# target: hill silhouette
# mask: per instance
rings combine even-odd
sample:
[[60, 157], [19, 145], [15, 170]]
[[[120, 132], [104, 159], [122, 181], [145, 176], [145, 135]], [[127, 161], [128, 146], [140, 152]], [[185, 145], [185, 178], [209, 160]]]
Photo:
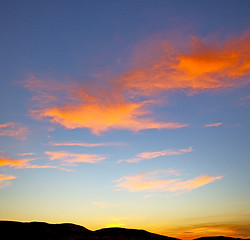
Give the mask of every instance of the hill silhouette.
[[[121, 228], [106, 228], [94, 231], [88, 230], [87, 228], [77, 225], [69, 223], [55, 224], [50, 224], [43, 222], [32, 222], [28, 223], [11, 221], [0, 221], [0, 228], [1, 234], [5, 239], [12, 240], [23, 240], [21, 239], [30, 240], [179, 240], [176, 238], [168, 237], [148, 232], [144, 230], [131, 229]], [[198, 238], [195, 240], [239, 240], [239, 238], [234, 238], [228, 237], [219, 236], [215, 237], [206, 237]]]
[[78, 225], [65, 223], [63, 224], [50, 224], [42, 222], [34, 222], [28, 223], [9, 221], [0, 221], [1, 236], [6, 236], [6, 239], [11, 240], [20, 240], [18, 239], [33, 240], [177, 240], [177, 239], [147, 232], [143, 230], [130, 229], [120, 228], [111, 228], [101, 229], [96, 231], [92, 231]]

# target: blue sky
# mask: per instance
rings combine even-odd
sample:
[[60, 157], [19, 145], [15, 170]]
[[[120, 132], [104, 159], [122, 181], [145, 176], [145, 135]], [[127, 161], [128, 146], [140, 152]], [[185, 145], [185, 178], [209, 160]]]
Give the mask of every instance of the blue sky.
[[1, 219], [24, 221], [71, 222], [93, 229], [114, 226], [141, 228], [157, 233], [186, 239], [215, 233], [229, 236], [250, 237], [247, 225], [250, 221], [249, 168], [249, 35], [249, 1], [108, 1], [1, 1], [0, 6], [1, 54], [0, 93], [1, 103], [0, 132], [0, 173]]

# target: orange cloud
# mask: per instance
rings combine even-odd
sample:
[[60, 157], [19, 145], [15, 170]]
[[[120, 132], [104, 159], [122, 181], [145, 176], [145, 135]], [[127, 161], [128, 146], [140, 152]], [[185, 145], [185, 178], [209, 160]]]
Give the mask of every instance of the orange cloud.
[[187, 153], [193, 151], [193, 149], [194, 148], [190, 147], [186, 149], [179, 149], [175, 150], [171, 149], [167, 149], [162, 151], [152, 152], [144, 152], [136, 155], [136, 157], [134, 158], [129, 159], [125, 160], [119, 160], [118, 163], [125, 161], [131, 163], [136, 163], [142, 160], [148, 159], [152, 159], [161, 156], [166, 156], [179, 155]]
[[5, 158], [1, 158], [0, 161], [0, 167], [5, 166], [16, 168], [25, 168], [27, 167], [29, 162], [35, 159], [15, 159]]
[[224, 123], [219, 122], [218, 123], [206, 124], [205, 123], [204, 127], [217, 127], [222, 125]]
[[118, 182], [115, 186], [118, 188], [123, 188], [129, 191], [134, 192], [138, 191], [149, 192], [166, 192], [185, 191], [189, 191], [200, 187], [209, 183], [213, 182], [222, 178], [222, 176], [215, 177], [207, 175], [200, 176], [189, 180], [183, 181], [180, 179], [173, 178], [169, 179], [169, 175], [179, 176], [179, 173], [172, 169], [168, 170], [158, 170], [151, 172], [144, 172], [137, 175], [131, 176], [125, 176], [115, 181]]
[[[188, 90], [192, 93], [194, 92], [221, 88], [238, 87], [245, 83], [249, 83], [249, 78], [246, 77], [250, 74], [250, 32], [247, 32], [239, 37], [234, 39], [230, 39], [226, 41], [210, 41], [202, 40], [196, 37], [192, 37], [188, 45], [185, 49], [177, 44], [167, 41], [163, 41], [155, 46], [150, 45], [151, 50], [149, 55], [144, 57], [139, 66], [127, 71], [119, 77], [119, 81], [123, 82], [128, 90], [133, 90], [136, 94], [153, 95], [160, 91], [181, 90]], [[159, 54], [152, 54], [153, 51], [161, 53]], [[147, 64], [143, 63], [146, 58]]]
[[14, 159], [3, 157], [4, 158], [0, 158], [0, 167], [8, 167], [18, 169], [26, 169], [31, 168], [35, 169], [40, 168], [54, 168], [63, 170], [67, 170], [65, 169], [64, 169], [59, 166], [44, 165], [40, 165], [32, 164], [31, 162], [35, 160], [36, 160], [36, 158], [18, 159]]
[[57, 107], [58, 106], [46, 108], [42, 110], [32, 111], [32, 115], [41, 118], [50, 118], [52, 122], [60, 124], [69, 129], [82, 128], [89, 128], [94, 134], [99, 135], [101, 132], [109, 130], [113, 128], [116, 129], [125, 129], [135, 131], [139, 131], [145, 129], [160, 129], [164, 128], [173, 129], [185, 127], [188, 125], [172, 122], [157, 122], [150, 118], [143, 117], [149, 113], [149, 112], [144, 109], [145, 102], [141, 103], [133, 103], [129, 102], [125, 103], [114, 103], [104, 104], [98, 101], [94, 103], [68, 104], [63, 106]]
[[115, 146], [124, 145], [121, 143], [115, 142], [99, 143], [93, 143], [77, 142], [63, 142], [61, 143], [50, 143], [51, 145], [56, 146], [74, 146], [87, 147], [91, 147], [108, 146]]
[[170, 187], [169, 190], [170, 191], [189, 191], [200, 187], [207, 184], [223, 178], [222, 176], [218, 176], [214, 177], [209, 175], [203, 175], [190, 180], [184, 181], [180, 181], [175, 183], [174, 186]]
[[249, 222], [243, 222], [245, 223], [237, 222], [218, 223], [214, 222], [216, 223], [200, 223], [183, 227], [184, 226], [177, 228], [171, 230], [173, 231], [165, 232], [166, 235], [171, 235], [178, 238], [183, 239], [193, 239], [206, 236], [224, 236], [238, 238], [249, 238], [250, 235]]
[[0, 136], [7, 136], [19, 138], [19, 139], [24, 140], [27, 138], [28, 132], [28, 128], [22, 124], [20, 123], [10, 122], [6, 122], [8, 123], [0, 124]]
[[[172, 129], [186, 127], [187, 124], [172, 122], [160, 122], [152, 118], [152, 111], [148, 108], [156, 102], [150, 100], [140, 101], [136, 101], [125, 96], [120, 85], [111, 81], [107, 83], [105, 88], [101, 82], [97, 85], [87, 83], [83, 84], [71, 83], [71, 85], [66, 87], [66, 85], [62, 83], [63, 88], [56, 88], [54, 83], [50, 88], [49, 83], [31, 76], [26, 82], [25, 86], [34, 93], [34, 99], [37, 103], [38, 109], [34, 110], [31, 110], [31, 114], [34, 118], [39, 119], [48, 118], [52, 123], [57, 123], [69, 129], [82, 128], [89, 128], [93, 133], [98, 135], [102, 132], [112, 129], [122, 129], [134, 131], [139, 131], [145, 129], [163, 129], [161, 128]], [[57, 86], [61, 84], [58, 80]]]
[[[248, 53], [250, 49], [250, 32], [247, 32], [240, 37], [223, 41], [216, 41], [202, 40], [196, 37], [192, 37], [191, 41], [187, 41], [186, 45], [168, 41], [160, 41], [156, 44], [151, 44], [149, 54], [144, 56], [140, 62], [134, 63], [132, 67], [119, 75], [111, 78], [100, 76], [104, 78], [90, 82], [84, 78], [80, 84], [72, 80], [67, 83], [63, 81], [59, 81], [52, 79], [45, 81], [31, 75], [29, 79], [24, 83], [25, 87], [34, 93], [33, 99], [37, 104], [35, 109], [31, 110], [31, 115], [37, 119], [47, 119], [54, 123], [60, 124], [68, 129], [83, 128], [89, 128], [93, 133], [98, 135], [103, 132], [113, 129], [122, 129], [136, 132], [145, 129], [178, 129], [189, 125], [173, 121], [159, 122], [154, 116], [153, 107], [159, 103], [158, 96], [159, 93], [166, 93], [170, 91], [185, 91], [191, 94], [198, 92], [231, 87], [238, 87], [249, 82], [247, 77], [250, 73], [250, 57]], [[145, 47], [141, 52], [147, 52]]]
[[49, 151], [48, 151], [44, 153], [50, 157], [48, 158], [52, 161], [57, 160], [61, 161], [63, 166], [76, 166], [76, 163], [91, 163], [93, 164], [98, 163], [106, 159], [104, 156], [95, 154], [79, 154], [62, 151], [53, 152]]
[[10, 182], [9, 181], [9, 180], [16, 179], [16, 177], [11, 175], [6, 175], [0, 174], [0, 188], [2, 188], [8, 186]]

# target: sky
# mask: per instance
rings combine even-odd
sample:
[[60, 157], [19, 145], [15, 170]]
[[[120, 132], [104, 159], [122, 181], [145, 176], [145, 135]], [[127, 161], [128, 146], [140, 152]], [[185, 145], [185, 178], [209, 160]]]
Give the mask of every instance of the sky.
[[108, 227], [137, 228], [168, 236], [189, 239], [202, 236], [221, 235], [246, 238], [250, 236], [250, 179], [249, 120], [250, 96], [249, 91], [250, 57], [249, 0], [185, 0], [129, 0], [83, 1], [77, 0], [31, 1], [1, 0], [0, 5], [0, 68], [0, 219], [29, 222], [40, 221], [55, 223], [72, 222], [92, 230]]

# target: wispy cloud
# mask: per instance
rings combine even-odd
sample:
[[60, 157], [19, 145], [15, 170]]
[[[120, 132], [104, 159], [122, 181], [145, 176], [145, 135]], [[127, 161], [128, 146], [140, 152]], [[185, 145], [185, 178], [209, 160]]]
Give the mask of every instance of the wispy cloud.
[[56, 146], [74, 146], [87, 147], [91, 147], [108, 146], [119, 146], [124, 144], [122, 143], [114, 142], [98, 143], [94, 143], [78, 142], [50, 142], [51, 145]]
[[28, 153], [18, 153], [15, 155], [20, 156], [28, 156], [35, 155], [35, 153], [30, 152]]
[[26, 168], [29, 164], [30, 160], [31, 161], [35, 159], [17, 159], [5, 158], [1, 158], [0, 161], [0, 167], [5, 166], [11, 167], [14, 168]]
[[8, 175], [0, 174], [0, 188], [1, 188], [7, 187], [10, 183], [9, 179], [10, 180], [16, 179], [16, 177], [12, 175]]
[[200, 187], [207, 184], [223, 178], [222, 176], [218, 176], [202, 175], [203, 176], [196, 177], [196, 178], [184, 181], [179, 181], [174, 184], [174, 185], [169, 188], [169, 191], [189, 191]]
[[196, 177], [192, 179], [187, 180], [183, 180], [180, 178], [173, 178], [173, 175], [179, 177], [180, 175], [178, 171], [172, 169], [164, 170], [158, 170], [150, 172], [144, 172], [137, 175], [131, 176], [125, 176], [115, 181], [118, 183], [114, 186], [119, 189], [125, 189], [132, 192], [142, 191], [143, 192], [167, 192], [186, 191], [190, 191], [197, 188], [220, 179], [223, 177], [221, 176], [216, 176], [204, 175]]
[[250, 107], [250, 95], [248, 95], [243, 97], [242, 96], [239, 100], [238, 98], [238, 101], [237, 101], [240, 106]]
[[137, 154], [136, 157], [130, 159], [124, 160], [119, 160], [118, 163], [125, 161], [131, 163], [136, 163], [143, 160], [147, 159], [151, 159], [156, 158], [162, 156], [166, 156], [179, 155], [194, 151], [192, 147], [190, 147], [186, 149], [167, 149], [162, 151], [152, 152], [145, 152]]
[[102, 155], [94, 154], [80, 154], [63, 151], [46, 151], [45, 154], [48, 155], [50, 160], [52, 161], [56, 160], [60, 161], [62, 166], [76, 166], [77, 163], [89, 163], [93, 164], [98, 163], [106, 159], [106, 157]]
[[190, 37], [191, 41], [186, 38], [186, 45], [179, 41], [160, 40], [152, 43], [146, 48], [146, 52], [137, 65], [120, 76], [120, 81], [123, 81], [127, 88], [134, 91], [136, 94], [153, 95], [162, 91], [184, 90], [192, 93], [222, 88], [235, 87], [241, 86], [250, 81], [247, 77], [250, 73], [250, 69], [249, 64], [250, 60], [248, 52], [250, 48], [250, 32], [248, 31], [241, 36], [222, 41], [218, 39], [201, 39], [198, 37]]
[[222, 125], [224, 123], [220, 122], [216, 122], [218, 123], [205, 124], [204, 127], [217, 127]]
[[29, 131], [27, 127], [20, 123], [14, 122], [9, 122], [1, 124], [0, 125], [0, 136], [4, 136], [15, 137], [19, 139], [24, 140], [26, 139]]
[[178, 227], [167, 233], [165, 234], [170, 234], [171, 236], [171, 232], [173, 233], [175, 237], [182, 239], [192, 239], [200, 237], [209, 236], [219, 236], [217, 235], [239, 238], [248, 238], [250, 234], [249, 226], [249, 222], [237, 222], [231, 221], [229, 222], [222, 222], [204, 223], [200, 223], [186, 226]]
[[96, 81], [85, 81], [78, 83], [71, 78], [70, 84], [65, 82], [52, 79], [44, 80], [32, 75], [24, 84], [26, 88], [33, 92], [33, 100], [37, 103], [35, 109], [31, 110], [31, 115], [37, 119], [47, 119], [50, 121], [61, 125], [68, 129], [83, 128], [87, 128], [97, 135], [112, 129], [130, 130], [135, 132], [146, 129], [176, 129], [189, 126], [188, 124], [177, 121], [159, 121], [155, 115], [154, 108], [160, 102], [159, 97], [159, 93], [167, 93], [175, 91], [184, 91], [188, 95], [204, 91], [210, 91], [216, 89], [221, 89], [239, 87], [249, 82], [250, 66], [250, 60], [248, 55], [250, 43], [250, 32], [246, 32], [241, 36], [223, 41], [219, 40], [200, 39], [199, 37], [192, 37], [184, 43], [162, 40], [150, 44], [141, 50], [141, 52], [146, 52], [144, 57], [139, 61], [135, 61], [131, 64], [131, 68], [118, 75], [111, 77], [106, 76]]
[[0, 167], [8, 167], [18, 169], [26, 169], [31, 168], [35, 169], [42, 168], [52, 168], [64, 170], [64, 169], [59, 166], [45, 165], [40, 165], [34, 164], [31, 162], [37, 159], [35, 158], [17, 159], [8, 158], [2, 157], [4, 158], [0, 158]]
[[[139, 131], [145, 129], [160, 129], [164, 128], [173, 129], [180, 128], [188, 125], [174, 122], [161, 122], [155, 121], [152, 117], [148, 117], [148, 115], [152, 114], [148, 107], [150, 105], [150, 101], [133, 102], [125, 98], [122, 94], [121, 90], [116, 90], [119, 92], [112, 92], [112, 87], [108, 91], [98, 86], [94, 92], [85, 88], [84, 86], [80, 87], [76, 85], [71, 87], [71, 89], [63, 89], [61, 95], [71, 95], [63, 100], [68, 102], [62, 105], [54, 103], [50, 106], [37, 110], [30, 111], [32, 116], [39, 119], [48, 118], [54, 123], [58, 123], [69, 129], [82, 128], [89, 128], [94, 134], [98, 135], [102, 132], [112, 129], [122, 129], [135, 131]], [[33, 78], [32, 81], [36, 81]]]

